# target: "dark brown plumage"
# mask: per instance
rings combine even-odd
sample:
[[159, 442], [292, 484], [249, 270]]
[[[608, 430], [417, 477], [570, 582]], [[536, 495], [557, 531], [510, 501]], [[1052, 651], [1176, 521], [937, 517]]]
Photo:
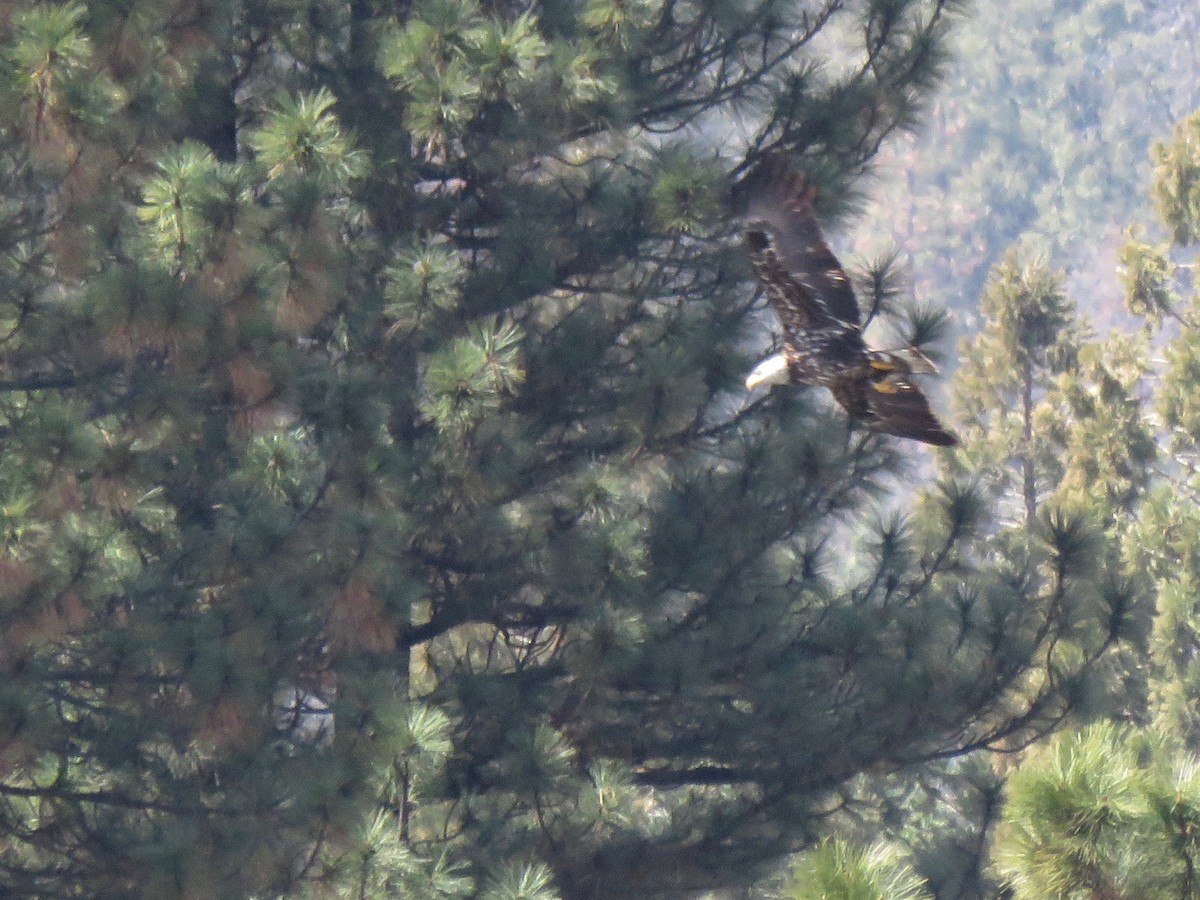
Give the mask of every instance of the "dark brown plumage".
[[783, 327], [784, 359], [770, 358], [754, 370], [746, 385], [786, 382], [827, 386], [847, 412], [873, 430], [941, 446], [956, 446], [958, 440], [940, 424], [911, 375], [933, 370], [927, 361], [915, 363], [902, 354], [868, 349], [863, 337], [860, 312], [850, 280], [822, 236], [813, 207], [815, 189], [774, 159], [754, 170], [743, 186], [745, 238], [752, 266]]

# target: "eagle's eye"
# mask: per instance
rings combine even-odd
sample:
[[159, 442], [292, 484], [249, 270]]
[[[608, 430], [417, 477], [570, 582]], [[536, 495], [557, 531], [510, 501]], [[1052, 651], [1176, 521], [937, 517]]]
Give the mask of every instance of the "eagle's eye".
[[746, 232], [746, 241], [749, 247], [752, 252], [758, 252], [767, 250], [770, 245], [769, 239], [765, 232], [756, 230], [751, 230]]

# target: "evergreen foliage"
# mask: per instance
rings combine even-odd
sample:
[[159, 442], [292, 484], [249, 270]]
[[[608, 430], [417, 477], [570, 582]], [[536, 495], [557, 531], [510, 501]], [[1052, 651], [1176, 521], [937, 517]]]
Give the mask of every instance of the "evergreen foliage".
[[1200, 168], [1200, 157], [1194, 141], [1198, 120], [1195, 115], [1181, 122], [1171, 140], [1154, 148], [1157, 167], [1153, 189], [1169, 238], [1162, 245], [1148, 246], [1134, 235], [1123, 251], [1125, 298], [1131, 311], [1144, 316], [1148, 330], [1160, 328], [1166, 335], [1160, 378], [1156, 386], [1155, 405], [1164, 452], [1160, 475], [1132, 532], [1127, 552], [1133, 566], [1149, 580], [1156, 597], [1156, 614], [1151, 641], [1151, 715], [1155, 726], [1164, 733], [1175, 735], [1192, 754], [1200, 750], [1200, 721], [1195, 708], [1200, 692], [1194, 649], [1199, 626], [1194, 607], [1195, 586], [1200, 575], [1196, 555], [1200, 524], [1195, 508], [1197, 455], [1200, 450], [1200, 410], [1196, 403], [1198, 337], [1196, 325], [1199, 305], [1190, 267], [1179, 261], [1195, 242], [1200, 211], [1188, 182]]
[[[1131, 564], [1128, 552], [1153, 488], [1159, 455], [1153, 411], [1147, 403], [1150, 368], [1148, 341], [1118, 334], [1098, 341], [1065, 291], [1063, 277], [1041, 261], [1014, 252], [993, 272], [980, 305], [981, 328], [962, 344], [953, 398], [963, 439], [962, 451], [942, 461], [959, 482], [972, 485], [970, 504], [986, 514], [966, 541], [981, 558], [1002, 558], [1009, 579], [1051, 590], [1042, 601], [1056, 619], [1055, 638], [1044, 645], [1047, 681], [1029, 680], [1021, 686], [1032, 707], [1043, 701], [1038, 694], [1068, 673], [1086, 671], [1054, 714], [1068, 727], [1098, 715], [1148, 723], [1145, 647], [1153, 616], [1153, 589]], [[993, 845], [1001, 814], [1026, 816], [1030, 828], [1056, 829], [1038, 808], [1013, 813], [1020, 804], [1016, 788], [1006, 790], [1007, 773], [1022, 762], [1029, 742], [1004, 735], [989, 746], [1004, 753], [951, 760], [871, 787], [887, 810], [879, 825], [895, 840], [909, 847], [916, 867], [938, 898], [987, 898], [1002, 894], [1008, 873], [1019, 884], [1044, 838], [1026, 833], [1027, 855], [1006, 868], [995, 864]], [[1061, 606], [1055, 583], [1071, 586], [1075, 602]], [[1043, 885], [1023, 896], [1069, 897]], [[1059, 873], [1065, 885], [1078, 873]], [[1129, 835], [1113, 836], [1114, 847]]]
[[981, 302], [982, 330], [962, 345], [964, 362], [956, 378], [955, 401], [967, 435], [968, 452], [955, 456], [956, 466], [975, 473], [985, 483], [997, 510], [1022, 527], [1015, 532], [1032, 530], [1046, 504], [1074, 512], [1091, 514], [1096, 523], [1108, 528], [1127, 520], [1148, 488], [1157, 456], [1156, 434], [1144, 401], [1149, 352], [1147, 341], [1119, 334], [1097, 341], [1063, 290], [1063, 278], [1039, 261], [1023, 261], [1015, 253], [996, 269]]
[[1016, 900], [1040, 898], [1138, 900], [1200, 897], [1196, 876], [1197, 852], [1196, 825], [1200, 818], [1200, 775], [1193, 757], [1168, 743], [1138, 736], [1104, 721], [1077, 733], [1058, 736], [1050, 747], [1035, 753], [1009, 778], [1004, 818], [996, 840], [999, 869], [1008, 874]]
[[1149, 150], [1159, 137], [1197, 106], [1197, 60], [1192, 40], [1200, 26], [1200, 9], [1189, 0], [1012, 0], [1002, 3], [978, 3], [952, 40], [953, 62], [922, 129], [883, 148], [868, 214], [871, 243], [896, 243], [903, 248], [918, 295], [953, 308], [969, 321], [991, 273], [1015, 245], [1032, 246], [1066, 272], [1070, 294], [1088, 302], [1088, 317], [1098, 325], [1127, 324], [1111, 273], [1125, 223], [1149, 224], [1154, 216], [1144, 188], [1153, 168]]
[[[803, 391], [748, 402], [740, 388], [761, 307], [721, 205], [732, 181], [769, 152], [794, 157], [825, 186], [831, 212], [889, 133], [916, 122], [942, 65], [951, 0], [474, 3], [470, 2], [96, 2], [1, 6], [0, 253], [0, 889], [22, 896], [227, 896], [678, 897], [747, 884], [834, 827], [831, 811], [862, 796], [861, 778], [1040, 734], [1063, 719], [1123, 622], [1122, 601], [1087, 564], [1089, 528], [1062, 517], [1001, 561], [980, 555], [970, 538], [996, 530], [978, 488], [948, 480], [915, 518], [884, 516], [870, 529], [871, 504], [906, 466], [897, 443], [854, 431]], [[735, 110], [748, 135], [713, 153], [688, 131]], [[885, 310], [892, 289], [881, 268], [867, 302]], [[911, 315], [914, 336], [936, 333], [936, 315]]]
[[841, 840], [832, 840], [804, 857], [794, 873], [794, 883], [784, 896], [791, 900], [926, 900], [931, 896], [923, 889], [922, 880], [891, 846], [877, 845], [865, 850], [856, 850]]
[[[990, 870], [996, 881], [969, 896], [1007, 891], [1019, 898], [1171, 898], [1200, 896], [1195, 874], [1195, 765], [1197, 742], [1193, 557], [1196, 545], [1194, 428], [1196, 301], [1181, 242], [1195, 240], [1186, 174], [1195, 165], [1194, 118], [1181, 124], [1173, 141], [1154, 150], [1159, 164], [1155, 191], [1170, 238], [1156, 245], [1135, 228], [1120, 254], [1127, 307], [1146, 322], [1138, 335], [1115, 333], [1102, 342], [1092, 338], [1043, 266], [1007, 264], [996, 274], [982, 307], [988, 318], [960, 374], [957, 396], [964, 413], [999, 438], [990, 459], [979, 453], [959, 455], [957, 465], [982, 462], [1000, 501], [1019, 511], [1023, 499], [1027, 523], [1042, 520], [1061, 530], [1070, 516], [1084, 516], [1095, 531], [1085, 557], [1110, 572], [1104, 591], [1125, 594], [1124, 648], [1095, 670], [1089, 698], [1077, 696], [1075, 710], [1101, 716], [1085, 729], [1023, 752], [1005, 779], [1003, 807], [983, 806], [971, 830], [980, 836], [977, 870]], [[956, 801], [979, 794], [976, 784], [963, 784], [960, 770], [950, 770], [934, 785]], [[1022, 351], [1021, 333], [1039, 336], [1032, 344], [1054, 353]], [[1003, 322], [1041, 322], [1037, 328], [1003, 328]], [[930, 823], [913, 816], [903, 834]], [[932, 833], [956, 826], [944, 815]], [[1012, 539], [1028, 540], [1014, 524]], [[990, 851], [981, 839], [994, 834]]]

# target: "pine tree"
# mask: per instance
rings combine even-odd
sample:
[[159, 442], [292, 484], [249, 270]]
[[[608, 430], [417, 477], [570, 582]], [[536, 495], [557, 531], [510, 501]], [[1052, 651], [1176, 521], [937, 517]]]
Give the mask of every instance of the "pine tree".
[[[1146, 722], [1145, 647], [1152, 591], [1130, 571], [1124, 549], [1152, 481], [1157, 441], [1146, 405], [1148, 366], [1145, 342], [1118, 335], [1097, 341], [1065, 291], [1062, 275], [1015, 250], [992, 274], [980, 303], [981, 325], [962, 345], [953, 396], [964, 448], [943, 461], [955, 478], [972, 486], [991, 515], [966, 541], [977, 556], [1004, 559], [1009, 578], [1045, 587], [1047, 572], [1062, 564], [1064, 581], [1073, 585], [1077, 602], [1064, 606], [1047, 596], [1048, 607], [1073, 619], [1042, 647], [1051, 681], [1084, 665], [1089, 677], [1075, 682], [1068, 701], [1055, 712], [1059, 726], [1074, 727], [1096, 715]], [[914, 864], [936, 897], [963, 900], [996, 896], [1004, 887], [993, 862], [992, 845], [1005, 804], [1007, 773], [1023, 759], [1029, 735], [1002, 736], [983, 752], [954, 758], [866, 785], [868, 796], [877, 797], [883, 809], [878, 828], [909, 849]], [[1058, 562], [1037, 548], [1046, 544], [1059, 549]], [[1035, 678], [1017, 691], [1044, 688]]]
[[1009, 780], [1003, 823], [999, 831], [996, 852], [999, 866], [1009, 877], [1015, 900], [1038, 900], [1050, 897], [1086, 900], [1164, 900], [1200, 897], [1196, 869], [1200, 847], [1195, 837], [1200, 818], [1200, 774], [1192, 756], [1146, 734], [1120, 729], [1109, 722], [1099, 722], [1077, 733], [1060, 735], [1049, 747], [1039, 748]]
[[1138, 227], [1121, 252], [1121, 276], [1129, 310], [1146, 321], [1142, 333], [1077, 344], [1075, 363], [1045, 383], [1043, 402], [1059, 410], [1053, 417], [1058, 429], [1034, 429], [1035, 436], [1058, 445], [1059, 466], [1043, 502], [1086, 512], [1106, 525], [1105, 566], [1122, 574], [1140, 599], [1135, 621], [1149, 632], [1144, 649], [1116, 658], [1125, 665], [1111, 670], [1125, 682], [1110, 682], [1124, 702], [1105, 710], [1107, 717], [1075, 733], [1061, 735], [1048, 747], [1032, 748], [1006, 779], [1003, 813], [995, 831], [994, 872], [1015, 898], [1168, 898], [1200, 896], [1196, 878], [1198, 801], [1195, 756], [1197, 741], [1195, 649], [1195, 466], [1196, 300], [1184, 254], [1197, 237], [1194, 182], [1198, 163], [1193, 145], [1198, 120], [1194, 117], [1181, 123], [1173, 140], [1154, 149], [1158, 167], [1154, 188], [1167, 238], [1156, 244]]
[[794, 882], [784, 896], [791, 900], [900, 900], [926, 900], [931, 896], [923, 889], [922, 880], [893, 847], [881, 844], [860, 852], [839, 839], [825, 843], [802, 860], [793, 874]]
[[[886, 772], [1044, 730], [1058, 720], [1108, 641], [1075, 641], [1081, 653], [1045, 669], [1046, 653], [1098, 607], [1119, 623], [1121, 603], [1096, 589], [1072, 530], [1053, 531], [1004, 564], [980, 557], [965, 538], [988, 524], [978, 491], [949, 482], [919, 522], [886, 517], [866, 532], [873, 498], [896, 482], [910, 448], [857, 431], [803, 390], [747, 401], [740, 387], [762, 308], [722, 206], [730, 184], [769, 152], [790, 156], [823, 187], [829, 214], [890, 132], [914, 124], [941, 68], [950, 1], [477, 4], [469, 1], [96, 3], [4, 6], [0, 210], [0, 577], [0, 885], [18, 896], [228, 896], [675, 897], [749, 882], [831, 828], [830, 812], [863, 772]], [[695, 136], [738, 114], [715, 149]]]
[[1132, 531], [1127, 550], [1131, 563], [1149, 579], [1157, 601], [1150, 650], [1150, 685], [1154, 726], [1163, 733], [1173, 735], [1192, 754], [1200, 747], [1200, 720], [1195, 709], [1200, 690], [1194, 650], [1200, 623], [1194, 607], [1195, 587], [1200, 576], [1196, 551], [1200, 522], [1195, 510], [1197, 458], [1200, 453], [1200, 412], [1195, 401], [1197, 373], [1195, 362], [1200, 345], [1197, 329], [1198, 298], [1189, 266], [1181, 261], [1200, 235], [1200, 158], [1194, 146], [1200, 118], [1195, 114], [1179, 124], [1172, 139], [1154, 148], [1157, 165], [1152, 191], [1167, 233], [1162, 243], [1147, 243], [1136, 230], [1121, 252], [1122, 278], [1130, 311], [1145, 318], [1147, 330], [1168, 334], [1154, 398], [1164, 456], [1157, 483]]
[[1040, 261], [1024, 261], [1016, 251], [995, 270], [979, 306], [983, 324], [977, 335], [963, 342], [963, 365], [957, 374], [955, 399], [970, 449], [953, 459], [957, 471], [979, 478], [1012, 535], [1026, 535], [1049, 509], [1087, 515], [1106, 531], [1118, 555], [1119, 530], [1127, 525], [1150, 484], [1157, 455], [1156, 434], [1144, 400], [1150, 370], [1148, 345], [1144, 340], [1117, 332], [1102, 341], [1095, 338], [1063, 288], [1064, 277]]
[[992, 502], [1004, 510], [1003, 515], [1023, 534], [1035, 527], [1040, 509], [1062, 477], [1062, 435], [1046, 431], [1062, 425], [1052, 393], [1058, 375], [1077, 366], [1080, 340], [1074, 309], [1062, 286], [1062, 280], [1041, 263], [1024, 263], [1012, 255], [995, 271], [979, 306], [984, 323], [977, 336], [964, 343], [963, 366], [956, 379], [958, 389], [956, 398], [971, 450], [954, 461], [986, 480]]

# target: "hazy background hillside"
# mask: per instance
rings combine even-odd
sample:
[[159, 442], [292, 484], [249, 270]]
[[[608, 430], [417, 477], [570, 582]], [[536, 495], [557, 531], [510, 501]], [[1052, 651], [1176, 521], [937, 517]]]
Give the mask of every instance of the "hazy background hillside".
[[1098, 328], [1125, 316], [1115, 267], [1128, 225], [1156, 222], [1149, 196], [1152, 144], [1168, 139], [1174, 124], [1200, 106], [1200, 5], [1185, 0], [1014, 0], [974, 4], [952, 38], [954, 56], [948, 78], [916, 135], [896, 135], [879, 154], [868, 208], [854, 228], [854, 250], [866, 253], [893, 243], [902, 251], [916, 296], [957, 310], [959, 331], [969, 331], [988, 271], [1016, 243], [1039, 254], [1068, 273], [1068, 289]]

